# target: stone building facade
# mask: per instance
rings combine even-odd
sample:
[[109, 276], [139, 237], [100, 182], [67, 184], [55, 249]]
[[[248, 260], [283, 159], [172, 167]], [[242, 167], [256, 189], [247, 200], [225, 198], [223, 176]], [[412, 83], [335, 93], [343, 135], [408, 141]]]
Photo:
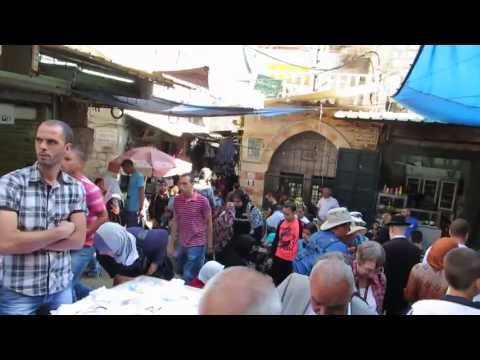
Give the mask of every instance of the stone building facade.
[[108, 163], [124, 151], [126, 147], [128, 139], [128, 132], [124, 117], [118, 120], [112, 117], [110, 109], [98, 109], [90, 107], [88, 110], [88, 127], [93, 130], [93, 143], [86, 169], [86, 174], [89, 178], [93, 179], [102, 175], [107, 171]]
[[[255, 203], [260, 206], [265, 192], [278, 187], [278, 180], [272, 180], [275, 185], [268, 184], [268, 176], [275, 171], [280, 174], [291, 173], [291, 168], [299, 176], [304, 176], [299, 185], [304, 196], [313, 197], [314, 178], [323, 177], [331, 179], [335, 177], [337, 151], [341, 148], [367, 150], [376, 150], [382, 125], [373, 123], [333, 119], [332, 114], [316, 112], [269, 118], [254, 116], [244, 117], [240, 172], [241, 186], [247, 189]], [[289, 141], [298, 141], [290, 150], [282, 151]], [[301, 149], [297, 158], [290, 156], [296, 149]], [[319, 162], [326, 165], [320, 168], [315, 167]], [[304, 145], [309, 142], [312, 144], [310, 149]], [[289, 161], [282, 161], [282, 155]]]

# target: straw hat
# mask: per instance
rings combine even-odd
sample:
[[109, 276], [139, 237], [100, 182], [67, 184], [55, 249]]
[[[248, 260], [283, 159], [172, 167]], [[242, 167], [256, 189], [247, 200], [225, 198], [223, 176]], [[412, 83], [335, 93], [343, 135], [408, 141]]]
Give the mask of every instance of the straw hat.
[[360, 233], [361, 235], [365, 235], [367, 232], [367, 228], [366, 228], [362, 226], [358, 226], [353, 222], [352, 221], [351, 229], [349, 233], [346, 235], [351, 235], [356, 233]]

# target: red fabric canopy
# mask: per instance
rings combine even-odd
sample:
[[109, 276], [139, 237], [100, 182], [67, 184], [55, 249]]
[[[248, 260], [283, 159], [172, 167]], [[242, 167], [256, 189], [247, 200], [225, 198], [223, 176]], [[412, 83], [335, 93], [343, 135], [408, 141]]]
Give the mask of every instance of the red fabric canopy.
[[[159, 72], [159, 73], [171, 76], [180, 80], [182, 80], [208, 89], [209, 87], [208, 76], [209, 78], [209, 67], [205, 66], [200, 68], [189, 69], [174, 71], [163, 71]], [[156, 74], [157, 72], [153, 73]]]

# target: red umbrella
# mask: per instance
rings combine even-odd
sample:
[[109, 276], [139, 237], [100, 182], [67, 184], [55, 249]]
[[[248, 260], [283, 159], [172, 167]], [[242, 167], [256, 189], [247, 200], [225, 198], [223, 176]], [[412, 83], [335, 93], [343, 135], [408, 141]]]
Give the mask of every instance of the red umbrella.
[[129, 159], [133, 161], [136, 169], [147, 176], [163, 177], [169, 171], [177, 166], [175, 158], [153, 147], [138, 147], [130, 150], [109, 162], [108, 166], [108, 170], [116, 173], [120, 172], [121, 164], [124, 160]]

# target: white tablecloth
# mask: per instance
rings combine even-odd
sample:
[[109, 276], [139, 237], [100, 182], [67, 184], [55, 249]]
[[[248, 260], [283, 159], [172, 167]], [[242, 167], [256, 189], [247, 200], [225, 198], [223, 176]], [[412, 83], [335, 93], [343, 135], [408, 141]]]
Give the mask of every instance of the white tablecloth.
[[168, 281], [152, 277], [144, 276], [140, 276], [131, 281], [127, 282], [115, 287], [108, 289], [104, 287], [91, 292], [89, 296], [73, 304], [63, 305], [52, 314], [54, 315], [196, 315], [198, 312], [198, 305], [203, 290], [187, 286], [185, 286], [183, 280], [175, 279]]

